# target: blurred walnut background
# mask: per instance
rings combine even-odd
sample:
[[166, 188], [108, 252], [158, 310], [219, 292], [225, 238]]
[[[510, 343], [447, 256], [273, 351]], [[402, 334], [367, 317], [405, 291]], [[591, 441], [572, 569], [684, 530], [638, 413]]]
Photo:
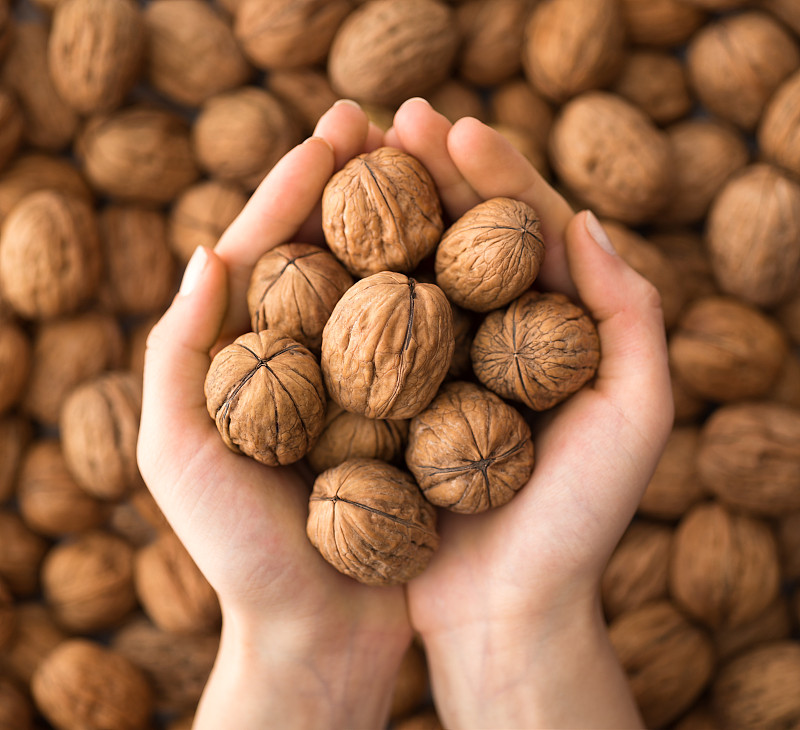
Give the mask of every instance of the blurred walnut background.
[[[141, 481], [134, 461], [145, 334], [172, 298], [183, 266], [197, 245], [212, 246], [274, 162], [312, 130], [318, 117], [339, 97], [355, 97], [384, 128], [403, 99], [422, 95], [451, 120], [471, 114], [498, 128], [575, 206], [589, 206], [604, 219], [619, 254], [656, 285], [662, 296], [677, 410], [674, 431], [635, 518], [606, 570], [601, 590], [610, 633], [648, 726], [690, 730], [800, 728], [800, 143], [800, 3], [793, 0], [180, 0], [0, 0], [0, 728], [187, 728], [215, 655], [220, 619], [216, 596], [164, 521]], [[429, 706], [424, 656], [415, 644], [399, 675], [391, 722], [400, 729], [439, 727]], [[103, 720], [87, 718], [79, 693], [108, 699]]]

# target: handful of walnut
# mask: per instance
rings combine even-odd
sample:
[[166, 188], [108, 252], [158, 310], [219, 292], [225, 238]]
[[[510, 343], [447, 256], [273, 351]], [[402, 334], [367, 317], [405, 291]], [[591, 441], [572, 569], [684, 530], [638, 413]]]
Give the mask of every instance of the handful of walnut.
[[[343, 573], [368, 584], [389, 585], [406, 582], [424, 570], [438, 546], [435, 506], [462, 513], [477, 513], [506, 504], [529, 480], [534, 467], [534, 447], [528, 420], [572, 395], [593, 377], [599, 361], [599, 339], [593, 321], [581, 307], [561, 294], [543, 294], [532, 289], [545, 254], [538, 215], [527, 204], [504, 197], [486, 200], [446, 227], [436, 185], [419, 160], [397, 149], [385, 147], [352, 159], [329, 180], [322, 197], [322, 231], [330, 250], [303, 242], [288, 242], [264, 254], [254, 269], [247, 298], [254, 333], [244, 334], [214, 357], [205, 384], [208, 409], [228, 447], [270, 466], [292, 464], [306, 457], [318, 474], [309, 503], [308, 537], [326, 560]], [[324, 455], [313, 449], [324, 438]]]

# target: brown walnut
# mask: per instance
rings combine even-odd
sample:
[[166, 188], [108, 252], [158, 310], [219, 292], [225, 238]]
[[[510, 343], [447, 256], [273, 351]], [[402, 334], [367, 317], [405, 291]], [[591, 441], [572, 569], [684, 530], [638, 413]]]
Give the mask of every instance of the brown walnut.
[[489, 99], [490, 117], [493, 124], [523, 129], [527, 132], [540, 148], [545, 149], [554, 117], [553, 110], [548, 101], [523, 79], [514, 79], [494, 88]]
[[27, 693], [20, 684], [9, 677], [0, 675], [0, 727], [9, 728], [16, 730], [33, 730], [34, 707]]
[[287, 243], [275, 247], [261, 256], [253, 268], [247, 293], [247, 299], [253, 331], [258, 332], [265, 329], [277, 329], [304, 345], [317, 355], [320, 351], [323, 330], [335, 305], [344, 293], [353, 283], [352, 277], [330, 252], [318, 246], [302, 243]]
[[28, 527], [16, 512], [7, 507], [0, 511], [0, 577], [16, 597], [27, 597], [35, 593], [39, 585], [39, 571], [41, 563], [49, 547], [48, 542]]
[[390, 719], [395, 720], [408, 715], [422, 706], [429, 692], [429, 676], [425, 653], [417, 641], [411, 643], [403, 656], [394, 684], [390, 714]]
[[372, 152], [360, 155], [349, 161], [342, 170], [334, 174], [326, 186], [322, 198], [323, 233], [331, 250], [353, 274], [363, 277], [383, 271], [411, 272], [421, 260], [433, 252], [441, 236], [443, 228], [441, 205], [434, 182], [420, 162], [410, 155], [394, 148], [382, 147]]
[[22, 141], [25, 121], [22, 110], [13, 91], [0, 85], [0, 171], [13, 158], [19, 148]]
[[800, 176], [800, 70], [786, 79], [776, 91], [768, 102], [759, 126], [757, 139], [760, 151], [766, 159]]
[[486, 116], [485, 102], [477, 88], [455, 78], [450, 78], [429, 92], [427, 98], [432, 107], [447, 118], [452, 124], [462, 117], [469, 116], [485, 122]]
[[9, 321], [0, 321], [0, 415], [8, 410], [20, 400], [28, 381], [31, 362], [32, 346], [30, 341], [24, 330], [10, 319]]
[[283, 101], [306, 132], [311, 135], [320, 117], [340, 98], [330, 86], [330, 82], [324, 71], [314, 68], [301, 68], [297, 69], [274, 70], [270, 72], [266, 81], [266, 88]]
[[754, 647], [763, 643], [787, 639], [791, 636], [793, 629], [789, 602], [786, 596], [780, 594], [764, 611], [748, 622], [732, 628], [721, 629], [714, 632], [712, 636], [718, 661], [725, 661]]
[[479, 327], [472, 344], [471, 357], [476, 376], [488, 388], [502, 397], [521, 402], [535, 410], [545, 410], [568, 398], [593, 377], [599, 363], [600, 343], [595, 325], [583, 309], [561, 294], [529, 291], [512, 302], [506, 309], [489, 313]]
[[451, 306], [443, 292], [433, 284], [422, 284], [399, 273], [384, 271], [358, 281], [337, 303], [323, 332], [321, 363], [327, 389], [332, 399], [345, 409], [372, 418], [410, 418], [423, 410], [434, 397], [449, 368], [454, 349]]
[[249, 333], [241, 336], [214, 357], [205, 380], [205, 392], [209, 414], [214, 420], [225, 444], [234, 452], [242, 453], [270, 466], [293, 463], [304, 456], [318, 437], [324, 422], [326, 399], [319, 365], [308, 349], [278, 331], [264, 330], [257, 334]]
[[706, 19], [703, 11], [681, 0], [621, 0], [621, 9], [628, 37], [633, 42], [640, 45], [671, 48], [685, 43]]
[[647, 239], [660, 250], [677, 270], [684, 293], [684, 305], [698, 298], [720, 293], [714, 280], [704, 241], [701, 234], [693, 230], [681, 228], [655, 230]]
[[19, 465], [24, 451], [31, 438], [33, 429], [27, 420], [17, 415], [12, 414], [0, 417], [0, 503], [7, 501], [14, 493]]
[[9, 645], [4, 650], [3, 665], [15, 679], [24, 685], [28, 686], [35, 670], [44, 658], [62, 642], [67, 638], [67, 633], [56, 624], [48, 607], [40, 600], [17, 603], [15, 607], [15, 629]]
[[446, 384], [426, 409], [412, 419], [409, 431], [409, 442], [406, 451], [406, 463], [429, 502], [459, 513], [477, 513], [506, 504], [528, 481], [534, 466], [534, 447], [529, 427], [518, 411], [484, 388], [466, 381]]
[[[5, 650], [7, 646], [11, 643], [15, 630], [16, 618], [16, 611], [14, 598], [4, 581], [0, 578], [0, 650]], [[0, 702], [1, 707], [3, 702]]]
[[467, 309], [484, 312], [504, 306], [528, 289], [536, 278], [543, 260], [545, 251], [538, 214], [525, 203], [508, 198], [496, 197], [479, 203], [464, 214], [445, 231], [437, 248], [435, 262], [436, 282], [452, 302]]
[[411, 476], [397, 468], [378, 460], [356, 459], [347, 461], [317, 476], [310, 499], [307, 532], [309, 538], [325, 559], [341, 572], [363, 583], [371, 585], [393, 585], [407, 582], [424, 570], [438, 546], [439, 540], [436, 530], [436, 513], [434, 507], [426, 501]]

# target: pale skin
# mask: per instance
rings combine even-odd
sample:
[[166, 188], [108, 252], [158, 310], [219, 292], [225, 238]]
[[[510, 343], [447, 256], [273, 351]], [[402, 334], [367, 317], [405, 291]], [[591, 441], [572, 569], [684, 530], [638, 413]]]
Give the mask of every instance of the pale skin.
[[[496, 132], [470, 118], [452, 125], [420, 99], [403, 104], [384, 137], [354, 104], [340, 103], [322, 117], [312, 139], [294, 149], [273, 169], [214, 250], [196, 253], [177, 297], [149, 337], [139, 449], [140, 468], [158, 504], [218, 594], [224, 617], [220, 653], [197, 712], [195, 728], [379, 728], [385, 726], [397, 667], [415, 631], [426, 646], [436, 709], [446, 728], [641, 727], [641, 720], [607, 638], [599, 600], [599, 580], [606, 562], [632, 516], [669, 433], [672, 411], [662, 314], [655, 289], [603, 245], [603, 231], [588, 212], [576, 213]], [[202, 388], [212, 350], [248, 328], [244, 294], [251, 268], [262, 253], [285, 240], [320, 242], [318, 203], [326, 180], [352, 156], [388, 143], [416, 155], [430, 171], [452, 219], [481, 200], [501, 194], [523, 200], [539, 211], [548, 252], [537, 284], [580, 299], [598, 323], [603, 356], [595, 381], [553, 412], [536, 435], [536, 464], [532, 479], [509, 504], [488, 513], [469, 516], [439, 513], [441, 545], [425, 572], [403, 588], [369, 588], [339, 574], [320, 557], [304, 535], [310, 479], [299, 467], [271, 469], [227, 450], [207, 412]]]

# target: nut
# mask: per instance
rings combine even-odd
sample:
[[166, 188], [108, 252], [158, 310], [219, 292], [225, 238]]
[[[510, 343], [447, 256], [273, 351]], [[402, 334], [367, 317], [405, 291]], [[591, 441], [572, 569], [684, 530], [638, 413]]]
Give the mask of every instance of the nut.
[[777, 598], [768, 607], [752, 620], [734, 628], [722, 629], [714, 632], [713, 639], [718, 660], [724, 661], [760, 644], [790, 638], [792, 631], [792, 623], [789, 602], [785, 596], [779, 594]]
[[538, 214], [525, 203], [507, 198], [492, 198], [478, 204], [465, 213], [445, 231], [437, 248], [435, 260], [436, 282], [452, 302], [472, 311], [486, 312], [506, 305], [529, 288], [537, 277], [545, 252]]
[[32, 730], [33, 726], [34, 711], [30, 700], [27, 695], [19, 685], [10, 678], [0, 676], [0, 727], [15, 728], [15, 730]]
[[287, 243], [275, 247], [261, 256], [253, 268], [247, 293], [247, 299], [253, 331], [258, 332], [265, 329], [277, 329], [305, 346], [317, 355], [320, 351], [323, 330], [335, 305], [344, 293], [353, 283], [352, 277], [329, 251], [314, 245], [302, 243]]
[[24, 116], [15, 94], [8, 88], [0, 87], [0, 169], [5, 168], [6, 164], [12, 159], [19, 148], [22, 141], [24, 128]]
[[397, 468], [378, 460], [357, 459], [347, 461], [317, 476], [310, 499], [307, 532], [309, 539], [327, 561], [342, 573], [368, 585], [393, 585], [407, 582], [424, 570], [438, 546], [439, 539], [436, 530], [436, 513], [433, 506], [425, 500], [411, 476]]
[[779, 516], [776, 531], [780, 551], [782, 575], [785, 581], [796, 581], [800, 576], [800, 510]]
[[718, 294], [719, 290], [714, 280], [705, 244], [701, 235], [694, 231], [686, 229], [673, 229], [651, 233], [648, 239], [665, 255], [677, 272], [684, 294], [684, 305], [698, 298]]
[[800, 290], [783, 302], [779, 307], [774, 310], [774, 315], [783, 327], [793, 343], [800, 344]]
[[18, 514], [9, 508], [4, 508], [0, 513], [0, 577], [16, 597], [28, 597], [35, 593], [39, 584], [39, 567], [48, 548], [48, 543], [24, 524]]
[[441, 236], [443, 229], [441, 205], [435, 185], [427, 170], [412, 156], [394, 148], [382, 147], [372, 152], [357, 156], [331, 177], [323, 192], [322, 205], [322, 225], [326, 241], [334, 254], [355, 275], [364, 277], [383, 271], [412, 272], [421, 260], [433, 252]]
[[29, 195], [18, 204], [7, 217], [0, 232], [0, 287], [6, 300], [19, 315], [29, 318], [49, 318], [74, 312], [93, 295], [98, 285], [101, 269], [101, 251], [94, 213], [87, 203], [82, 200], [51, 191], [43, 190]]
[[214, 357], [205, 381], [205, 392], [209, 414], [214, 420], [225, 444], [234, 452], [242, 453], [270, 466], [289, 464], [302, 458], [314, 443], [323, 426], [326, 401], [319, 365], [308, 349], [278, 331], [264, 330], [257, 334], [249, 333], [241, 336]]
[[395, 680], [389, 717], [393, 720], [404, 717], [418, 709], [423, 705], [429, 690], [429, 677], [425, 653], [418, 642], [412, 642], [404, 654]]
[[491, 121], [494, 124], [526, 130], [539, 147], [545, 149], [553, 120], [553, 111], [549, 103], [525, 81], [521, 79], [515, 79], [493, 89], [489, 100]]
[[12, 321], [0, 321], [0, 413], [4, 413], [19, 401], [23, 393], [28, 380], [31, 361], [32, 346], [28, 337], [22, 329]]
[[621, 7], [628, 36], [635, 44], [668, 48], [681, 45], [689, 39], [705, 20], [705, 14], [699, 9], [681, 0], [622, 0]]
[[24, 685], [28, 685], [34, 672], [44, 658], [63, 641], [67, 638], [66, 633], [55, 623], [47, 606], [43, 603], [34, 601], [16, 604], [15, 630], [10, 643], [4, 650], [3, 662], [12, 676]]
[[562, 294], [529, 291], [512, 302], [507, 309], [489, 313], [479, 327], [472, 344], [471, 359], [476, 376], [488, 388], [502, 397], [518, 401], [537, 411], [545, 410], [561, 402], [577, 391], [594, 376], [600, 357], [600, 342], [594, 323], [584, 311]]
[[796, 72], [785, 80], [767, 103], [758, 131], [758, 143], [760, 151], [766, 159], [788, 170], [796, 175], [800, 175], [800, 72]]
[[[0, 581], [0, 649], [5, 649], [11, 641], [15, 632], [16, 614], [14, 599], [10, 591], [1, 578]], [[3, 703], [0, 703], [1, 708]]]
[[406, 462], [424, 495], [431, 503], [461, 513], [477, 513], [506, 504], [528, 481], [534, 466], [534, 447], [529, 428], [520, 413], [485, 388], [466, 382], [454, 382], [446, 385], [426, 409], [412, 419], [409, 432], [409, 442], [406, 451]]
[[767, 10], [782, 21], [797, 34], [800, 35], [800, 7], [792, 0], [762, 0], [761, 5], [765, 10]]
[[425, 408], [435, 395], [449, 368], [454, 348], [451, 307], [444, 294], [436, 285], [419, 283], [399, 273], [385, 271], [360, 280], [346, 292], [336, 305], [323, 331], [321, 365], [329, 396], [346, 410], [372, 418], [410, 419]]
[[338, 100], [339, 96], [334, 92], [326, 75], [323, 71], [312, 68], [274, 70], [269, 73], [265, 88], [283, 101], [306, 132], [310, 134], [321, 116]]
[[453, 123], [459, 119], [468, 116], [485, 121], [486, 115], [484, 100], [478, 90], [474, 87], [456, 79], [449, 79], [430, 91], [427, 98], [432, 107]]
[[8, 501], [14, 493], [16, 482], [18, 467], [21, 461], [22, 454], [32, 435], [32, 428], [28, 421], [16, 415], [6, 415], [0, 419], [0, 503]]

